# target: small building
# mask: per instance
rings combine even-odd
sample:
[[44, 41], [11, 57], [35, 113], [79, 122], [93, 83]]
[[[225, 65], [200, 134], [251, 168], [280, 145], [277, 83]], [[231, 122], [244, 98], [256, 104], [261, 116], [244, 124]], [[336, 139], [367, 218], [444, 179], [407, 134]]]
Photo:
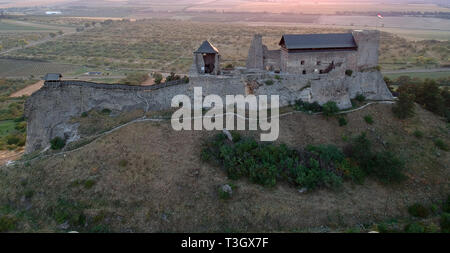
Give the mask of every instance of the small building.
[[44, 78], [44, 81], [49, 82], [59, 82], [61, 80], [62, 76], [60, 73], [47, 73]]
[[220, 75], [220, 55], [218, 49], [212, 45], [209, 41], [205, 40], [201, 45], [194, 53], [194, 60], [193, 65], [191, 69], [191, 74], [203, 74]]

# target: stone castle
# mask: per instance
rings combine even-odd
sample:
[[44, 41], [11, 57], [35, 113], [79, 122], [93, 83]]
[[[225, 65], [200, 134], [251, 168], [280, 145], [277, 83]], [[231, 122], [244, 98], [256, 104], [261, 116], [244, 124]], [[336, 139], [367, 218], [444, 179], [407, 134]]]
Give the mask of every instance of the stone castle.
[[250, 46], [246, 67], [222, 70], [220, 65], [221, 57], [218, 49], [206, 40], [194, 53], [193, 62], [189, 75], [190, 83], [174, 82], [148, 86], [139, 86], [102, 84], [79, 81], [60, 80], [60, 75], [49, 76], [42, 88], [26, 100], [25, 113], [28, 123], [26, 152], [30, 153], [48, 147], [51, 139], [58, 136], [69, 142], [79, 139], [78, 126], [71, 119], [93, 109], [107, 109], [117, 112], [124, 112], [141, 109], [145, 111], [171, 109], [171, 100], [175, 95], [184, 94], [193, 97], [193, 87], [202, 87], [204, 95], [214, 94], [224, 97], [228, 95], [279, 95], [280, 106], [284, 106], [300, 100], [322, 104], [332, 100], [342, 109], [351, 107], [351, 99], [360, 94], [371, 100], [389, 100], [393, 99], [378, 68], [379, 31], [354, 31], [349, 33], [337, 34], [283, 35], [280, 41], [278, 50], [270, 50], [263, 44], [261, 35], [255, 35]]

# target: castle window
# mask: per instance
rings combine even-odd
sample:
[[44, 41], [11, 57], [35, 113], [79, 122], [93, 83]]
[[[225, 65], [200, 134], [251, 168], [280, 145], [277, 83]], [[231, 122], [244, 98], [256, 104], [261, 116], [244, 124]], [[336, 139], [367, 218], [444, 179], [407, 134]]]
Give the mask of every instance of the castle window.
[[303, 59], [301, 62], [301, 65], [304, 65], [305, 63], [305, 61]]
[[306, 70], [303, 70], [302, 73], [304, 76], [306, 74]]

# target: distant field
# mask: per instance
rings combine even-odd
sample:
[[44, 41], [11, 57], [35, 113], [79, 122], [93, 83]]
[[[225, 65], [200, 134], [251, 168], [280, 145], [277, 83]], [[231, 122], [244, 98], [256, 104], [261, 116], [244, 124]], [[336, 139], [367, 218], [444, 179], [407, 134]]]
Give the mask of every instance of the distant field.
[[332, 14], [339, 11], [352, 11], [356, 12], [361, 11], [396, 11], [400, 12], [413, 11], [436, 11], [447, 12], [450, 10], [433, 4], [394, 4], [385, 3], [381, 4], [377, 3], [372, 3], [357, 1], [330, 1], [323, 3], [317, 1], [305, 2], [296, 1], [286, 2], [253, 1], [237, 0], [219, 0], [215, 1], [211, 1], [211, 4], [201, 4], [186, 8], [187, 10], [194, 11], [210, 11], [214, 10], [219, 12], [223, 11], [260, 12], [271, 12], [280, 13], [284, 12]]
[[56, 32], [60, 30], [67, 32], [73, 31], [74, 29], [73, 27], [60, 25], [53, 25], [36, 23], [16, 20], [3, 19], [5, 20], [0, 20], [0, 33], [5, 32], [29, 32], [33, 31], [40, 32], [44, 31], [48, 32], [52, 32], [52, 31]]
[[24, 60], [0, 59], [0, 78], [13, 77], [29, 77], [32, 75], [36, 77], [41, 77], [47, 73], [51, 73], [53, 72], [58, 73], [62, 73], [75, 70], [78, 66], [67, 64], [63, 64], [47, 62], [32, 61]]
[[[192, 52], [197, 49], [203, 40], [208, 39], [220, 50], [224, 64], [232, 63], [236, 66], [241, 66], [245, 64], [249, 46], [254, 34], [264, 34], [264, 43], [271, 49], [278, 48], [278, 43], [282, 34], [295, 33], [323, 33], [344, 32], [348, 29], [332, 27], [314, 27], [293, 25], [289, 26], [230, 24], [211, 22], [202, 22], [163, 20], [139, 20], [135, 22], [119, 21], [83, 32], [69, 35], [57, 40], [13, 52], [9, 55], [20, 58], [39, 59], [78, 65], [89, 65], [99, 69], [121, 69], [125, 68], [136, 69], [151, 69], [169, 72], [186, 73], [192, 63]], [[410, 41], [390, 33], [381, 33], [380, 62], [384, 70], [390, 70], [410, 68], [434, 68], [450, 64], [450, 41]]]
[[50, 31], [52, 29], [46, 28], [40, 28], [32, 26], [26, 26], [8, 22], [0, 21], [0, 31], [31, 31], [29, 30], [33, 31], [37, 30], [41, 31], [42, 30], [46, 30]]
[[391, 79], [395, 79], [401, 76], [408, 76], [412, 78], [430, 79], [449, 78], [450, 78], [450, 71], [445, 71], [441, 72], [423, 72], [405, 73], [385, 74], [383, 75], [388, 77]]

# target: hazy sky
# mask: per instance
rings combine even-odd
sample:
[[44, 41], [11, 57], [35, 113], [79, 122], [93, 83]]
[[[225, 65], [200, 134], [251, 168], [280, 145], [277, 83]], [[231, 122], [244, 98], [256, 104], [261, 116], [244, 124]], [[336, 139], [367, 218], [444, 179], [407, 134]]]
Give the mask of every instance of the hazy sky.
[[[78, 3], [79, 5], [90, 4], [96, 3], [97, 4], [102, 2], [108, 4], [114, 3], [119, 4], [123, 3], [125, 5], [129, 3], [138, 3], [143, 4], [147, 3], [160, 4], [169, 4], [173, 3], [177, 4], [196, 3], [202, 3], [213, 2], [213, 0], [0, 0], [0, 7], [15, 7], [38, 6], [52, 6], [60, 4], [71, 3]], [[450, 0], [333, 0], [271, 0], [271, 2], [285, 2], [308, 3], [317, 3], [321, 4], [328, 3], [353, 2], [357, 5], [358, 1], [359, 2], [394, 3], [440, 3], [444, 4], [449, 2]], [[228, 0], [231, 2], [239, 2], [237, 1], [245, 2], [246, 0]], [[257, 0], [248, 0], [250, 2], [257, 2]]]

